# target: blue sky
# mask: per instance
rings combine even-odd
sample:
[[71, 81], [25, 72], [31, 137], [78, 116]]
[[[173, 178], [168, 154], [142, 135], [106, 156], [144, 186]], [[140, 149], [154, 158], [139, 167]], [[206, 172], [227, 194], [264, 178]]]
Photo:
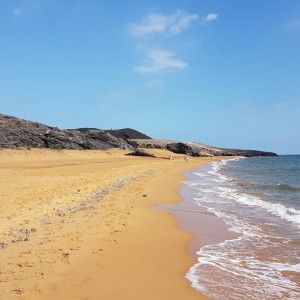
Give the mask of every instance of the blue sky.
[[0, 0], [0, 112], [62, 128], [94, 127], [104, 129], [132, 127], [156, 138], [192, 141], [223, 147], [268, 150], [280, 153], [300, 153], [300, 0], [217, 0], [127, 1], [13, 0]]

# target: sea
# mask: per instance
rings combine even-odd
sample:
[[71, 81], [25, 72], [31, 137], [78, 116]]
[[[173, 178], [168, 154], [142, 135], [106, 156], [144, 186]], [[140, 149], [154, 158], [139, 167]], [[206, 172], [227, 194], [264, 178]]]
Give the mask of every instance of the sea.
[[282, 155], [274, 157], [260, 157], [227, 159], [213, 162], [187, 175], [187, 179], [184, 183], [183, 189], [188, 189], [192, 200], [202, 210], [213, 214], [224, 222], [230, 231], [236, 233], [235, 237], [223, 241], [219, 243], [206, 245], [197, 249], [198, 263], [191, 267], [185, 276], [191, 283], [192, 287], [216, 300], [271, 299], [286, 299], [293, 300], [300, 299], [300, 155]]

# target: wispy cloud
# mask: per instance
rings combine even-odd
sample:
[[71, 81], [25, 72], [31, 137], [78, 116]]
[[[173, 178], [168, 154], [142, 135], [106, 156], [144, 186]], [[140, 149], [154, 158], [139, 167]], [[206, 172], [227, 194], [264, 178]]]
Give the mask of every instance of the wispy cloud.
[[22, 10], [18, 8], [15, 8], [13, 11], [13, 15], [17, 17], [21, 17], [22, 15]]
[[[129, 25], [129, 30], [131, 34], [143, 42], [147, 41], [146, 45], [144, 44], [137, 49], [140, 50], [145, 51], [146, 55], [144, 62], [133, 69], [140, 74], [155, 73], [161, 71], [168, 71], [178, 69], [183, 69], [189, 66], [187, 62], [176, 57], [175, 52], [163, 50], [149, 50], [154, 48], [148, 45], [149, 43], [158, 42], [155, 38], [158, 34], [161, 37], [167, 37], [170, 42], [172, 36], [172, 46], [178, 40], [178, 36], [194, 22], [199, 19], [198, 14], [190, 14], [182, 10], [178, 10], [172, 14], [154, 13], [148, 14], [144, 20], [139, 23], [133, 23]], [[216, 16], [214, 14], [206, 16], [211, 22]], [[162, 84], [157, 82], [148, 86], [148, 88], [155, 87]], [[146, 37], [148, 39], [139, 39]]]
[[216, 13], [210, 13], [206, 15], [203, 19], [204, 22], [210, 22], [216, 20], [218, 18], [218, 14]]
[[156, 79], [158, 80], [154, 80], [146, 83], [146, 88], [150, 89], [157, 88], [161, 87], [163, 85], [163, 81], [160, 79]]
[[175, 35], [179, 34], [191, 24], [191, 23], [200, 17], [196, 14], [189, 14], [179, 9], [175, 14], [165, 15], [166, 14], [157, 13], [149, 14], [146, 18], [142, 23], [134, 23], [129, 25], [129, 29], [132, 35], [139, 37], [151, 35], [156, 34], [164, 34]]
[[135, 71], [141, 73], [145, 74], [148, 73], [154, 73], [160, 71], [165, 71], [175, 69], [183, 69], [187, 67], [188, 63], [179, 59], [176, 59], [174, 53], [169, 51], [159, 50], [152, 50], [147, 53], [147, 58], [144, 65], [141, 65], [134, 68]]

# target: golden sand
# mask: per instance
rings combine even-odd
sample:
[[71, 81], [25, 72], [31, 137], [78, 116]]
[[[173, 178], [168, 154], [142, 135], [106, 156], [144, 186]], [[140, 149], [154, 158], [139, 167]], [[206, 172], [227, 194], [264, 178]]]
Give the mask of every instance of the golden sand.
[[195, 263], [186, 250], [193, 236], [179, 229], [177, 221], [166, 212], [155, 208], [157, 203], [174, 203], [180, 200], [177, 190], [183, 177], [182, 172], [193, 169], [217, 158], [192, 158], [188, 163], [184, 163], [184, 156], [173, 154], [174, 160], [168, 160], [170, 153], [164, 150], [147, 150], [158, 157], [152, 158], [125, 156], [128, 151], [114, 149], [107, 151], [33, 150], [0, 150], [0, 213], [1, 221], [0, 244], [0, 299], [103, 299], [107, 300], [184, 299], [207, 299], [190, 287], [190, 283], [184, 277], [189, 267]]

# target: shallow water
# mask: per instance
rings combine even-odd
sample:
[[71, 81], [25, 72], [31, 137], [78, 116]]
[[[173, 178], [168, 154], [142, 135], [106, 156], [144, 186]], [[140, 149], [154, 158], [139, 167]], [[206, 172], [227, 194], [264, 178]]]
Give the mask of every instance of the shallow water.
[[200, 261], [190, 269], [186, 276], [191, 281], [194, 288], [216, 299], [300, 299], [300, 156], [280, 156], [278, 157], [264, 157], [226, 160], [214, 162], [190, 174], [184, 188], [193, 194], [193, 199], [199, 207], [213, 213], [227, 224], [231, 231], [238, 233], [239, 237], [216, 244], [204, 246], [196, 252]]

